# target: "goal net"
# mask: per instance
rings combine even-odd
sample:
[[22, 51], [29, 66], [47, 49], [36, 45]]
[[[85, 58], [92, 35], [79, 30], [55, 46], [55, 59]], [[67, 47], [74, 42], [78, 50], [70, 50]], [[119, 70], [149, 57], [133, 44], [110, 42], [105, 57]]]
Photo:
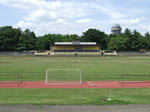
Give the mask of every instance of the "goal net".
[[46, 76], [45, 83], [48, 84], [57, 84], [55, 85], [60, 84], [82, 84], [81, 73], [82, 75], [81, 69], [47, 69], [46, 72]]

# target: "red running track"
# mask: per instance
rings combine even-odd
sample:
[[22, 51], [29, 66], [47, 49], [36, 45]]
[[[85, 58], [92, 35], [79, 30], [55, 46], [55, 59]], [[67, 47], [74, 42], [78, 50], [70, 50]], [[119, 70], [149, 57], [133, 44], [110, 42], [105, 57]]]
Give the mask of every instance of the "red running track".
[[74, 83], [72, 82], [63, 82], [66, 83], [66, 84], [47, 84], [46, 85], [44, 81], [26, 81], [22, 82], [8, 81], [0, 81], [0, 88], [150, 88], [150, 81], [120, 81], [122, 82], [118, 81], [85, 81], [81, 83], [83, 84], [68, 84], [67, 83]]

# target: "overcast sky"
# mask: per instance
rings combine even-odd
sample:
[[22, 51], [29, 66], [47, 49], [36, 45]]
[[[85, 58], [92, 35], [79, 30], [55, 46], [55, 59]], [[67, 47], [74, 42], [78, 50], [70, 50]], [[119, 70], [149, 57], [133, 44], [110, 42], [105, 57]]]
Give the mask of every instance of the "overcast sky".
[[120, 24], [122, 26], [123, 30], [128, 27], [128, 28], [137, 30], [143, 34], [146, 32], [150, 31], [150, 1], [148, 0], [0, 0], [0, 26], [10, 25], [14, 27], [19, 27], [23, 29], [23, 30], [27, 28], [28, 28], [36, 33], [36, 35], [43, 35], [49, 33], [75, 34], [74, 33], [81, 35], [81, 33], [85, 31], [90, 28], [95, 28], [105, 32], [109, 34], [110, 33], [110, 29], [113, 24], [116, 23]]

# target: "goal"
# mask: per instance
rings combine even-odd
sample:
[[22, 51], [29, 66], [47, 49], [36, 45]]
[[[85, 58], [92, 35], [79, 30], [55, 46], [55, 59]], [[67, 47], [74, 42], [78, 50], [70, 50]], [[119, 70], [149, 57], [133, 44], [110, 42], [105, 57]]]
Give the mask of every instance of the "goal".
[[82, 73], [81, 69], [48, 69], [46, 70], [46, 74], [45, 83], [48, 84], [55, 84], [53, 85], [62, 84], [69, 84], [67, 85], [72, 84], [82, 84]]

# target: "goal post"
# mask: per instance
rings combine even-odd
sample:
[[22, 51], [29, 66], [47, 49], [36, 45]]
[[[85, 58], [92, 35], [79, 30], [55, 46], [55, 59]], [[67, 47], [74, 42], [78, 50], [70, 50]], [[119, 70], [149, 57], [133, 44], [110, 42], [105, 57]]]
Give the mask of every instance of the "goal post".
[[53, 84], [55, 85], [60, 84], [64, 85], [62, 84], [69, 84], [67, 85], [72, 84], [82, 84], [82, 73], [81, 69], [47, 69], [46, 72], [45, 80], [45, 84]]

